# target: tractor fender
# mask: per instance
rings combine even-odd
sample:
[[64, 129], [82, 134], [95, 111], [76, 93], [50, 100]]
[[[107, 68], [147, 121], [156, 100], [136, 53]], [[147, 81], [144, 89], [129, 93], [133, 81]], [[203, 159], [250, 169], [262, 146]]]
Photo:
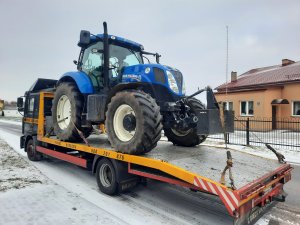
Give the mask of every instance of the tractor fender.
[[121, 91], [128, 90], [140, 90], [148, 94], [158, 102], [156, 103], [173, 102], [180, 100], [178, 96], [170, 92], [166, 86], [160, 84], [156, 84], [145, 82], [135, 82], [131, 83], [121, 83], [113, 87], [110, 91], [107, 98], [106, 103], [105, 111], [107, 110], [107, 106], [110, 102], [112, 97], [117, 93]]
[[93, 94], [94, 92], [93, 86], [91, 80], [87, 74], [81, 71], [78, 71], [74, 72], [68, 72], [62, 75], [60, 79], [58, 80], [57, 85], [57, 86], [62, 82], [74, 82], [77, 86], [79, 90], [82, 94]]
[[155, 92], [153, 86], [150, 84], [152, 83], [142, 82], [135, 82], [131, 83], [121, 83], [115, 86], [110, 90], [107, 100], [107, 104], [109, 103], [111, 99], [116, 93], [126, 90], [140, 90], [144, 91], [147, 90], [146, 92], [152, 96], [152, 97], [156, 97], [154, 96], [153, 96]]
[[154, 98], [154, 90], [153, 85], [152, 87], [150, 83], [142, 82], [135, 82], [131, 83], [121, 83], [113, 87], [110, 91], [107, 97], [104, 110], [105, 113], [107, 111], [107, 107], [110, 102], [112, 97], [117, 93], [126, 90], [140, 90], [145, 92], [149, 94]]

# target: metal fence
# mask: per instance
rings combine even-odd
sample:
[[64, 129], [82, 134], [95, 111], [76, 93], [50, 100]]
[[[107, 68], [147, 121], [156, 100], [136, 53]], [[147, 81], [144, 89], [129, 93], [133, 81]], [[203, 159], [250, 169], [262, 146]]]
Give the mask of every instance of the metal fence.
[[[272, 145], [277, 148], [290, 149], [300, 150], [300, 118], [290, 118], [278, 119], [275, 121], [269, 118], [236, 118], [234, 122], [235, 131], [226, 135], [226, 142], [229, 144], [261, 146], [267, 143]], [[216, 139], [224, 139], [224, 134], [219, 134], [217, 135], [210, 135], [209, 138]]]

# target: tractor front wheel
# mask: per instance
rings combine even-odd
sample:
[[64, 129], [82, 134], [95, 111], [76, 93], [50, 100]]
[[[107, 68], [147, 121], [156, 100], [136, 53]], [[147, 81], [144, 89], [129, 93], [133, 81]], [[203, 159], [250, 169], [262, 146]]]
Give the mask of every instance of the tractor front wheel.
[[150, 151], [154, 148], [161, 137], [162, 124], [161, 123], [162, 118], [160, 113], [160, 109], [153, 98], [149, 95], [143, 92], [133, 91], [123, 91], [113, 96], [108, 106], [106, 114], [106, 126], [108, 138], [112, 146], [116, 148], [117, 151], [130, 154], [142, 154]]
[[[178, 130], [170, 128], [164, 128], [165, 135], [168, 139], [170, 141], [175, 145], [187, 147], [192, 147], [198, 145], [203, 142], [204, 142], [207, 136], [205, 135], [198, 135], [197, 132], [197, 128], [192, 128], [184, 131], [182, 130]], [[199, 100], [195, 98], [192, 98], [188, 100], [188, 105], [194, 114], [196, 109], [204, 109], [205, 107]]]

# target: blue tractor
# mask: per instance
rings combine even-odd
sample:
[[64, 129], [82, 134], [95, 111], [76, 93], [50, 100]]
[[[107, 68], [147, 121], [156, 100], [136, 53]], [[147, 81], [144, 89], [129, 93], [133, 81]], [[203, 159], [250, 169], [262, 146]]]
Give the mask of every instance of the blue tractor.
[[[52, 108], [52, 112], [54, 131], [58, 138], [63, 141], [76, 141], [81, 140], [82, 133], [86, 138], [93, 130], [93, 125], [105, 123], [108, 138], [112, 146], [122, 153], [141, 154], [151, 151], [160, 139], [162, 128], [166, 137], [175, 145], [190, 147], [197, 145], [204, 141], [209, 133], [223, 132], [224, 128], [220, 121], [220, 111], [211, 89], [206, 88], [197, 92], [191, 96], [185, 96], [186, 90], [183, 77], [180, 71], [174, 68], [159, 64], [159, 54], [146, 52], [141, 44], [116, 36], [107, 34], [107, 26], [104, 21], [104, 34], [93, 35], [88, 31], [81, 31], [78, 45], [81, 49], [78, 60], [73, 62], [77, 65], [77, 72], [66, 72], [57, 82]], [[208, 109], [198, 100], [192, 96], [207, 90]], [[156, 57], [156, 64], [151, 64], [146, 55], [152, 55]], [[229, 119], [226, 115], [227, 127], [228, 132]], [[148, 63], [143, 62], [146, 58]]]

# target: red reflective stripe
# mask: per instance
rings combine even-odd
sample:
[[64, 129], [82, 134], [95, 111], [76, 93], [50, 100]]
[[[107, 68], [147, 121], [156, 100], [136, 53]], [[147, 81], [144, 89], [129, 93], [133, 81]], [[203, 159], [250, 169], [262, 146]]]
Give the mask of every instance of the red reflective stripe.
[[208, 185], [213, 193], [217, 195], [216, 189], [216, 185], [209, 182], [208, 181]]
[[230, 193], [228, 191], [224, 191], [227, 197], [233, 206], [235, 208], [239, 207], [238, 206], [236, 202], [233, 198], [231, 194], [230, 196]]
[[198, 179], [197, 178], [196, 176], [194, 179], [194, 184], [199, 187], [203, 189]]
[[230, 194], [232, 199], [233, 199], [234, 202], [236, 206], [236, 209], [239, 205], [239, 198], [237, 194], [233, 192], [228, 191], [228, 194]]
[[194, 185], [206, 190], [211, 193], [215, 194], [219, 196], [230, 214], [233, 215], [233, 213], [238, 207], [238, 195], [237, 195], [233, 192], [227, 190], [213, 183], [211, 183], [201, 179], [202, 178], [195, 177], [194, 180]]
[[217, 189], [216, 190], [219, 196], [227, 209], [230, 214], [233, 215], [233, 212], [234, 208], [231, 203], [228, 202], [224, 196], [222, 192], [222, 191], [224, 192], [222, 188], [218, 186], [217, 185]]
[[82, 167], [87, 168], [87, 160], [74, 156], [68, 155], [69, 154], [59, 152], [42, 147], [38, 146], [36, 146], [36, 149], [37, 151], [47, 155], [49, 155], [55, 158], [56, 158], [72, 163]]
[[206, 186], [204, 181], [201, 179], [198, 180], [200, 181], [202, 188], [203, 186], [203, 189], [207, 191], [208, 190]]

